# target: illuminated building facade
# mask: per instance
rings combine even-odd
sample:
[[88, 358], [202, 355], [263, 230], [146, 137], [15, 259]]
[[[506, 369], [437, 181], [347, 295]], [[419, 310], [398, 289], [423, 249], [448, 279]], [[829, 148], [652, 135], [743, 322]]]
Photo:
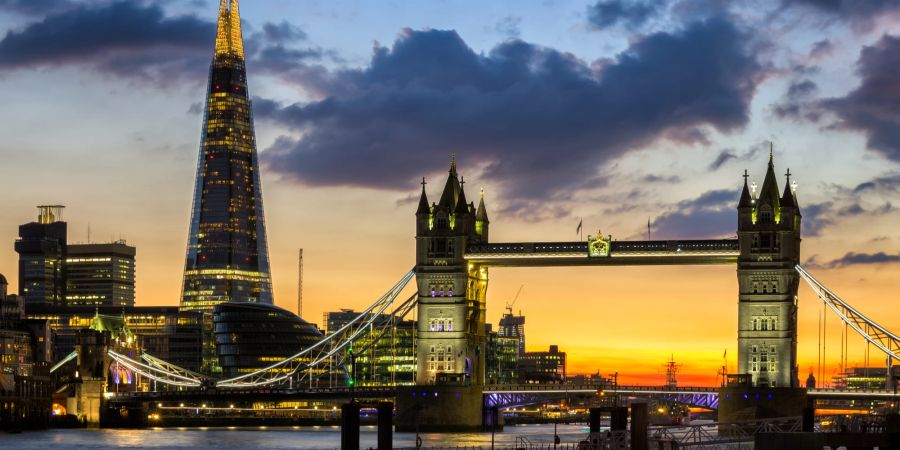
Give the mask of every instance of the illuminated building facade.
[[519, 352], [520, 341], [518, 337], [503, 336], [502, 329], [498, 332], [492, 332], [490, 324], [486, 324], [487, 344], [487, 354], [486, 363], [487, 369], [486, 384], [513, 384], [518, 382], [518, 369], [520, 353]]
[[7, 279], [0, 273], [0, 429], [43, 428], [47, 426], [52, 403], [51, 396], [53, 388], [49, 371], [52, 358], [50, 347], [51, 335], [46, 321], [26, 319], [20, 299], [7, 294]]
[[517, 339], [518, 354], [525, 354], [525, 317], [521, 313], [518, 315], [513, 315], [511, 309], [509, 309], [501, 318], [499, 322], [499, 328], [498, 332], [500, 336]]
[[59, 306], [65, 305], [66, 284], [64, 262], [66, 257], [67, 239], [67, 224], [62, 219], [63, 206], [56, 205], [52, 206], [39, 206], [38, 221], [19, 226], [19, 237], [15, 243], [15, 249], [19, 256], [19, 285], [20, 293], [26, 303], [44, 303]]
[[[307, 322], [291, 312], [272, 305], [247, 302], [230, 302], [217, 305], [214, 311], [215, 340], [219, 363], [224, 377], [234, 377], [259, 370], [288, 358], [320, 341], [324, 337], [316, 326]], [[316, 368], [313, 375], [320, 381], [328, 379], [328, 369]], [[272, 370], [286, 370], [280, 367]]]
[[66, 304], [70, 306], [134, 306], [135, 296], [135, 261], [136, 249], [122, 241], [105, 244], [68, 244], [65, 265], [67, 283]]
[[78, 306], [61, 309], [40, 305], [26, 305], [26, 316], [30, 319], [46, 320], [53, 333], [53, 351], [57, 359], [64, 357], [75, 349], [79, 330], [93, 327], [101, 319], [121, 321], [135, 337], [138, 348], [154, 356], [186, 369], [197, 371], [201, 369], [201, 353], [203, 335], [210, 332], [204, 328], [206, 323], [201, 312], [195, 311], [182, 311], [177, 307], [166, 307], [160, 306], [146, 307]]
[[255, 135], [248, 91], [239, 12], [237, 0], [222, 0], [219, 9], [215, 52], [210, 70], [184, 276], [182, 303], [184, 309], [211, 312], [216, 305], [229, 301], [273, 303]]
[[740, 250], [737, 271], [739, 285], [738, 350], [738, 373], [751, 375], [753, 385], [763, 387], [800, 387], [797, 364], [797, 295], [800, 275], [794, 269], [800, 262], [800, 234], [801, 216], [795, 194], [790, 183], [790, 171], [786, 173], [787, 181], [783, 193], [779, 192], [771, 153], [766, 173], [760, 193], [749, 187], [746, 174], [738, 209], [738, 237]]
[[451, 163], [448, 177], [438, 203], [429, 204], [423, 183], [421, 196], [416, 213], [416, 275], [418, 291], [418, 314], [417, 360], [420, 364], [417, 376], [417, 384], [483, 385], [485, 380], [486, 337], [485, 333], [486, 293], [488, 278], [487, 267], [467, 263], [463, 255], [468, 244], [488, 242], [489, 222], [483, 198], [477, 208], [467, 200], [454, 158]]
[[564, 383], [566, 380], [566, 352], [560, 352], [557, 345], [551, 345], [548, 352], [527, 352], [519, 358], [519, 383]]
[[[356, 372], [347, 360], [347, 374], [355, 374], [356, 385], [410, 385], [415, 383], [417, 366], [416, 357], [416, 322], [411, 320], [401, 320], [385, 314], [376, 319], [380, 322], [394, 321], [394, 326], [383, 334], [377, 341], [371, 342], [381, 332], [377, 329], [363, 335], [354, 343]], [[335, 332], [358, 316], [360, 312], [344, 309], [338, 312], [325, 312], [326, 336]]]

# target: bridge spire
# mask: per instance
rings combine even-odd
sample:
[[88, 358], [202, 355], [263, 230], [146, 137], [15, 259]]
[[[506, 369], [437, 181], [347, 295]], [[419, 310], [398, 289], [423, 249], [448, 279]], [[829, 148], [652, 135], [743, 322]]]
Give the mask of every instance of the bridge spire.
[[417, 215], [424, 214], [430, 214], [430, 209], [425, 188], [426, 184], [425, 176], [423, 177], [421, 182], [422, 188], [419, 204], [416, 213]]
[[791, 176], [790, 170], [788, 169], [785, 175], [787, 180], [783, 194], [781, 199], [781, 203], [782, 207], [788, 207], [795, 208], [798, 206], [794, 192], [793, 192], [790, 178]]
[[738, 208], [747, 208], [752, 207], [753, 201], [748, 184], [749, 175], [746, 168], [743, 175], [744, 181], [743, 187], [739, 203]]

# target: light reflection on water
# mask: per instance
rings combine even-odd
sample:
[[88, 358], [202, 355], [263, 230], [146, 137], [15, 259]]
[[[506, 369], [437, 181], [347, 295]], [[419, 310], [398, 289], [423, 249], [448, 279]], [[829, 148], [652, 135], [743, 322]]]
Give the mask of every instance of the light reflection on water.
[[[135, 430], [89, 430], [85, 429], [63, 430], [51, 430], [18, 434], [7, 434], [0, 432], [0, 448], [22, 450], [48, 450], [52, 448], [69, 449], [102, 450], [126, 448], [145, 448], [157, 450], [220, 450], [265, 448], [277, 450], [284, 449], [335, 449], [340, 447], [340, 431], [338, 427], [295, 427], [241, 428], [230, 427], [226, 428], [191, 429], [178, 428]], [[553, 425], [530, 425], [507, 426], [503, 432], [495, 433], [495, 443], [499, 446], [512, 446], [518, 437], [525, 437], [532, 442], [553, 442]], [[491, 433], [431, 433], [422, 435], [423, 447], [440, 446], [482, 446], [490, 449]], [[588, 430], [586, 425], [559, 425], [558, 432], [563, 442], [577, 442], [587, 437]], [[375, 426], [362, 426], [360, 445], [363, 449], [377, 446]], [[394, 433], [394, 447], [415, 447], [415, 433]]]

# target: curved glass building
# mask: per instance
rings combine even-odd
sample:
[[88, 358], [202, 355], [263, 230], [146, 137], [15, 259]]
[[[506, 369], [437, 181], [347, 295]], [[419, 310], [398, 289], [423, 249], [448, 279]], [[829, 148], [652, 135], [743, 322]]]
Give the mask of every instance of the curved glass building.
[[[320, 341], [324, 336], [315, 325], [311, 324], [289, 311], [272, 305], [247, 302], [230, 302], [216, 305], [213, 316], [215, 339], [219, 362], [224, 377], [233, 377], [253, 372], [283, 360]], [[336, 371], [332, 374], [324, 367], [313, 372], [317, 384], [326, 384], [330, 382], [341, 382], [345, 377], [342, 371]]]

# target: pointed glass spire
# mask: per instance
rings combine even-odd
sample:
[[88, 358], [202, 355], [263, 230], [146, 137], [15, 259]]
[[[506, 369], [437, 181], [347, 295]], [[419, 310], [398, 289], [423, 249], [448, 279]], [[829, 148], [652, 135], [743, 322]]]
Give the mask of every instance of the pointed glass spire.
[[257, 152], [241, 37], [240, 22], [237, 0], [221, 0], [215, 52], [210, 69], [196, 180], [190, 231], [187, 248], [181, 308], [191, 310], [212, 311], [217, 304], [233, 301], [273, 303], [271, 282]]
[[244, 59], [244, 54], [238, 0], [221, 0], [218, 15], [218, 19], [215, 52], [216, 55], [229, 55]]

